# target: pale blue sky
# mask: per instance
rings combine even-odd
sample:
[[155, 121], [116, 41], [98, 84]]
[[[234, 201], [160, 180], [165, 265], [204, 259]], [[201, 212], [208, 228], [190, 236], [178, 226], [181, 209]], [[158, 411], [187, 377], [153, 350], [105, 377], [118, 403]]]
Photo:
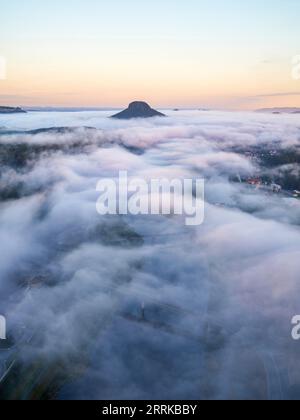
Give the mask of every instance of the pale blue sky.
[[[84, 90], [82, 86], [84, 80], [89, 80], [97, 74], [109, 87], [117, 86], [120, 91], [119, 99], [115, 92], [110, 102], [107, 90], [97, 82], [97, 92], [100, 102], [122, 103], [133, 88], [135, 68], [137, 80], [135, 94], [148, 95], [159, 86], [160, 93], [149, 95], [158, 103], [162, 102], [161, 89], [167, 83], [166, 93], [172, 103], [179, 102], [192, 104], [201, 102], [201, 91], [205, 90], [204, 97], [209, 94], [203, 87], [211, 87], [212, 95], [229, 96], [251, 96], [300, 90], [300, 85], [294, 85], [288, 74], [291, 57], [300, 53], [300, 0], [155, 0], [149, 1], [139, 0], [12, 0], [8, 1], [0, 0], [1, 11], [0, 20], [0, 55], [7, 57], [11, 67], [11, 78], [0, 86], [1, 93], [34, 97], [53, 103], [50, 93], [62, 95], [60, 83], [56, 84], [60, 69], [68, 92], [74, 95], [73, 100], [60, 97], [57, 102], [75, 102], [79, 99], [74, 88], [76, 78], [78, 82], [78, 95], [84, 96], [84, 100], [94, 105], [96, 100], [89, 87]], [[220, 82], [220, 70], [224, 67], [224, 87]], [[35, 80], [39, 77], [44, 80], [45, 88]], [[182, 86], [187, 79], [191, 79], [191, 85]], [[192, 91], [192, 84], [196, 85], [196, 93]], [[124, 89], [121, 83], [122, 73], [124, 78]], [[30, 74], [35, 81], [29, 84]], [[23, 74], [24, 86], [20, 83]], [[168, 82], [168, 72], [172, 76]], [[245, 79], [250, 83], [245, 87]], [[161, 70], [161, 82], [158, 78]], [[68, 72], [70, 80], [66, 82]], [[230, 86], [225, 86], [227, 80]]]
[[63, 38], [72, 39], [81, 38], [108, 39], [115, 37], [137, 38], [144, 37], [155, 39], [170, 37], [174, 39], [196, 39], [207, 40], [213, 43], [231, 41], [240, 43], [245, 41], [252, 45], [263, 42], [266, 50], [277, 41], [282, 45], [294, 47], [299, 47], [300, 31], [299, 19], [300, 13], [300, 0], [244, 0], [240, 2], [233, 0], [156, 0], [149, 1], [141, 0], [42, 0], [10, 0], [9, 2], [1, 0], [1, 43], [13, 39], [55, 39], [59, 40]]

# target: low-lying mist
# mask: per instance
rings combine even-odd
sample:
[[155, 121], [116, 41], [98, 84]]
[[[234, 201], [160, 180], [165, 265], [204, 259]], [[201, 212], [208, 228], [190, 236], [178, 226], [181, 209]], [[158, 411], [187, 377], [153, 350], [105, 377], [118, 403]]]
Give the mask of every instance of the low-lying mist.
[[[7, 317], [9, 333], [17, 343], [22, 329], [22, 343], [18, 351], [18, 391], [30, 398], [93, 399], [161, 399], [300, 398], [300, 343], [291, 339], [291, 318], [300, 312], [299, 287], [300, 259], [300, 202], [292, 191], [300, 188], [299, 168], [300, 122], [297, 116], [190, 111], [173, 113], [162, 119], [119, 121], [109, 119], [105, 112], [53, 113], [34, 113], [0, 117], [0, 313]], [[205, 178], [205, 223], [198, 227], [187, 227], [178, 216], [99, 216], [96, 211], [96, 183], [103, 177], [117, 178], [119, 171], [128, 171], [129, 176], [143, 178]], [[258, 177], [269, 183], [280, 183], [284, 190], [277, 194], [265, 185], [250, 185], [247, 180]], [[20, 397], [12, 380], [2, 392], [9, 397]], [[30, 379], [40, 391], [28, 392], [28, 379], [36, 373], [42, 384]]]

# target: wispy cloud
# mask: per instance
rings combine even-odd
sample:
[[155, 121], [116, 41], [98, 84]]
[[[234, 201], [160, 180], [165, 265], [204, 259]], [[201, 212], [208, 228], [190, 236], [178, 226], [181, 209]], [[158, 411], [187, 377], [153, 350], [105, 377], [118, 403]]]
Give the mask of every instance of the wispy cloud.
[[279, 92], [266, 94], [262, 94], [254, 96], [254, 98], [261, 98], [274, 97], [278, 97], [295, 96], [300, 96], [300, 91], [297, 91], [293, 92]]

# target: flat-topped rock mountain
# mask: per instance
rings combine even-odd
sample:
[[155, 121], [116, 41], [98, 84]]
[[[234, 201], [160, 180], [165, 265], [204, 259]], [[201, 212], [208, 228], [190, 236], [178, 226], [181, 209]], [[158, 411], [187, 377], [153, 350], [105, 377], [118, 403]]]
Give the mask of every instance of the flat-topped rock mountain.
[[14, 107], [0, 106], [0, 114], [9, 114], [22, 113], [26, 113], [26, 111], [19, 107]]
[[125, 119], [144, 118], [161, 117], [165, 117], [165, 115], [151, 108], [146, 102], [136, 101], [130, 104], [127, 109], [117, 114], [112, 116], [111, 118], [120, 119]]

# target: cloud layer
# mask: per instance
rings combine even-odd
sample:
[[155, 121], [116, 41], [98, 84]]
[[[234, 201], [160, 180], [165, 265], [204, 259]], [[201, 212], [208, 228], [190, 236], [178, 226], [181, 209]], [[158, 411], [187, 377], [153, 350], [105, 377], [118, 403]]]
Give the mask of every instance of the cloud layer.
[[[22, 324], [35, 336], [22, 350], [22, 363], [29, 366], [33, 361], [42, 360], [43, 366], [61, 366], [68, 381], [56, 394], [56, 398], [101, 399], [177, 399], [254, 398], [299, 398], [299, 344], [291, 340], [291, 318], [300, 311], [298, 295], [300, 260], [300, 202], [286, 195], [275, 195], [236, 181], [237, 176], [244, 179], [262, 171], [261, 163], [246, 153], [257, 148], [299, 151], [300, 125], [298, 117], [245, 113], [191, 112], [170, 113], [170, 118], [127, 122], [111, 121], [105, 113], [31, 113], [26, 115], [1, 117], [0, 156], [1, 165], [0, 204], [0, 282], [1, 310], [7, 317], [13, 335]], [[96, 182], [103, 177], [116, 177], [120, 170], [127, 170], [131, 176], [149, 179], [159, 177], [179, 178], [204, 177], [206, 181], [206, 222], [198, 228], [186, 228], [179, 217], [144, 216], [134, 217], [100, 217], [96, 212]], [[68, 132], [18, 133], [48, 127], [93, 127], [97, 130], [77, 128]], [[292, 169], [299, 169], [296, 162]]]

